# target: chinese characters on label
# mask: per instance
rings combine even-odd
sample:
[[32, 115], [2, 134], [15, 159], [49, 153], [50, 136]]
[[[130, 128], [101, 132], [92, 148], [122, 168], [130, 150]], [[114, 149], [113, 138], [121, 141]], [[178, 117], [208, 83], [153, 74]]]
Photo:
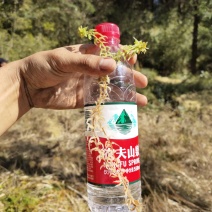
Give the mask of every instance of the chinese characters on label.
[[[115, 149], [116, 150], [115, 154], [120, 160], [122, 169], [124, 170], [124, 175], [128, 178], [129, 182], [133, 182], [139, 180], [140, 178], [140, 163], [139, 152], [138, 137], [134, 137], [136, 138], [118, 140], [112, 141], [117, 144]], [[102, 167], [103, 162], [99, 163], [95, 158], [96, 158], [98, 153], [94, 151], [91, 153], [88, 148], [87, 151], [87, 170], [88, 182], [95, 184], [116, 184], [113, 182], [117, 180], [118, 179], [111, 178], [110, 175], [110, 171]], [[104, 144], [105, 139], [101, 137], [101, 142], [103, 142]]]

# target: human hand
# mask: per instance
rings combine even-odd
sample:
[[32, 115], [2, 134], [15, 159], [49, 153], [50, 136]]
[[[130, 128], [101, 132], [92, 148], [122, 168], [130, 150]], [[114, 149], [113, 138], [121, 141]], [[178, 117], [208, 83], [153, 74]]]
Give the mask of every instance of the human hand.
[[[40, 52], [25, 58], [21, 67], [21, 75], [27, 89], [29, 103], [30, 101], [31, 106], [39, 108], [64, 109], [71, 108], [78, 108], [83, 107], [83, 87], [84, 75], [101, 76], [111, 73], [116, 67], [116, 62], [112, 59], [107, 58], [105, 59], [99, 56], [93, 55], [96, 51], [96, 46], [92, 44], [79, 44], [47, 51]], [[136, 86], [142, 88], [146, 87], [147, 83], [147, 78], [139, 72], [133, 70], [134, 73]], [[141, 94], [137, 94], [137, 104], [142, 106], [147, 104], [147, 98]], [[136, 56], [130, 59], [129, 63], [134, 64], [136, 61]]]

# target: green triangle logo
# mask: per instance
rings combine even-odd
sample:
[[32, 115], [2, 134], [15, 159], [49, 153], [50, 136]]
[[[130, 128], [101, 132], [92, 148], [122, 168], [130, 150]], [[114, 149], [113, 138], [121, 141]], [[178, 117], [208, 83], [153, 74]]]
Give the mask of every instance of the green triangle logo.
[[132, 124], [132, 122], [130, 118], [125, 109], [124, 108], [118, 119], [116, 122], [116, 124]]

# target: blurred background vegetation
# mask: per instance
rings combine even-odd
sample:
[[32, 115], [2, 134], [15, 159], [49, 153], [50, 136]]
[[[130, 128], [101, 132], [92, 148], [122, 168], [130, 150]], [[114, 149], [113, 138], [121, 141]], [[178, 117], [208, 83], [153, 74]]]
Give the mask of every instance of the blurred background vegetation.
[[1, 56], [11, 61], [22, 58], [37, 51], [83, 42], [77, 36], [77, 28], [81, 25], [93, 28], [96, 24], [106, 21], [114, 22], [120, 26], [122, 36], [121, 38], [122, 44], [131, 44], [134, 37], [148, 42], [149, 49], [147, 54], [139, 56], [139, 61], [142, 66], [157, 70], [160, 75], [169, 75], [175, 72], [181, 72], [189, 71], [194, 74], [201, 73], [201, 71], [212, 72], [212, 4], [211, 0], [128, 0], [124, 1], [120, 0], [51, 0], [3, 0], [0, 4], [0, 48]]
[[[148, 88], [137, 90], [148, 97], [149, 103], [146, 107], [138, 109], [139, 133], [141, 156], [142, 184], [142, 194], [144, 206], [143, 212], [212, 212], [212, 206], [212, 130], [212, 1], [208, 0], [62, 0], [1, 0], [0, 5], [0, 56], [11, 61], [19, 59], [39, 51], [88, 41], [82, 41], [77, 35], [77, 28], [82, 25], [92, 28], [98, 23], [107, 21], [116, 23], [121, 28], [121, 44], [129, 44], [133, 43], [133, 36], [148, 43], [149, 49], [145, 55], [139, 55], [135, 69], [142, 72], [148, 77], [149, 83]], [[33, 109], [23, 117], [0, 138], [0, 212], [34, 212], [43, 211], [54, 212], [59, 211], [88, 212], [86, 192], [86, 169], [84, 133], [84, 119], [82, 110], [67, 110], [57, 111], [51, 110]]]

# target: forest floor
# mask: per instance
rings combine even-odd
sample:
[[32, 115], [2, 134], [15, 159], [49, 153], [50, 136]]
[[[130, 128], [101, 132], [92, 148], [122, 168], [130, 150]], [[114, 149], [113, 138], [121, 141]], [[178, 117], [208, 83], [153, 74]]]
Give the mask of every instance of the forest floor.
[[[88, 212], [86, 189], [86, 158], [84, 132], [84, 117], [83, 110], [71, 110], [61, 111], [37, 109], [33, 109], [8, 130], [0, 139], [0, 212], [80, 212]], [[180, 94], [175, 100], [178, 104], [174, 107], [167, 103], [150, 103], [144, 108], [139, 108], [138, 114], [142, 177], [143, 212], [212, 212], [212, 109], [212, 93], [209, 89], [203, 91]]]

